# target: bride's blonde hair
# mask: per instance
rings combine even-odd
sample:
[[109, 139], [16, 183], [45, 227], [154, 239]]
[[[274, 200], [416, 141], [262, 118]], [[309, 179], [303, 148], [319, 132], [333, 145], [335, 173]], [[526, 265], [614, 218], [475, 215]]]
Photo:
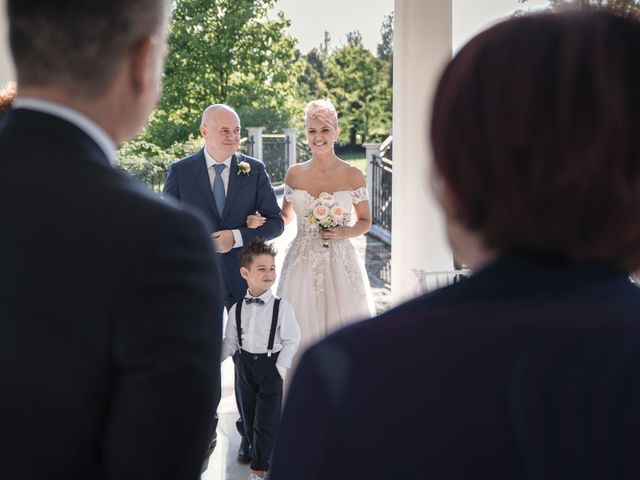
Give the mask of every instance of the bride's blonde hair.
[[310, 102], [304, 108], [305, 120], [305, 124], [309, 118], [315, 118], [331, 126], [336, 130], [339, 128], [338, 117], [336, 110], [332, 102], [328, 99], [318, 99]]

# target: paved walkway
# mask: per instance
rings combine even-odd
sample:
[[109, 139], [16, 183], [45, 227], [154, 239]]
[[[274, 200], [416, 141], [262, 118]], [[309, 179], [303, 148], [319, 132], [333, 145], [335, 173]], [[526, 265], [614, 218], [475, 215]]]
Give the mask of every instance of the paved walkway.
[[363, 256], [369, 279], [372, 288], [376, 306], [376, 310], [378, 314], [382, 313], [388, 309], [390, 305], [391, 262], [391, 246], [370, 235], [367, 235], [354, 242], [358, 248], [359, 253]]
[[[217, 446], [211, 458], [208, 470], [203, 475], [201, 480], [246, 480], [249, 475], [249, 466], [240, 464], [235, 460], [240, 441], [240, 437], [236, 430], [235, 422], [238, 417], [234, 394], [233, 381], [233, 364], [230, 358], [222, 363], [222, 396], [218, 411], [219, 418]], [[389, 308], [390, 298], [390, 246], [371, 236], [367, 235], [360, 238], [352, 240], [359, 253], [364, 259], [375, 300], [377, 312], [380, 313]], [[276, 240], [275, 244], [279, 252], [277, 259], [277, 271], [280, 272], [286, 247], [296, 234], [295, 221], [285, 229], [284, 234]]]

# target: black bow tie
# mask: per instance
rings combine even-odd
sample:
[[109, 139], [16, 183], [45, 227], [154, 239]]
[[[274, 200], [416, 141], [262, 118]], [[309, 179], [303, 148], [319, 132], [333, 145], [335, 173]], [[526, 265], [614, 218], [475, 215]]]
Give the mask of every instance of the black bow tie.
[[245, 297], [244, 300], [246, 304], [250, 304], [254, 303], [258, 305], [263, 305], [265, 302], [261, 299], [259, 298]]

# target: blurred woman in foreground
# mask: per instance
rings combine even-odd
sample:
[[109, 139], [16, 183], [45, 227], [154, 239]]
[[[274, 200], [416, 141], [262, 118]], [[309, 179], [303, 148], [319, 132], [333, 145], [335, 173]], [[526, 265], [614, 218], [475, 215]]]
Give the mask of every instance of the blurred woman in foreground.
[[433, 104], [431, 136], [435, 157], [436, 191], [446, 215], [451, 244], [475, 273], [468, 279], [332, 335], [307, 351], [293, 380], [274, 457], [272, 479], [430, 478], [463, 479], [640, 479], [640, 290], [627, 279], [640, 263], [640, 22], [599, 12], [532, 15], [505, 21], [474, 37], [448, 65], [441, 78]]

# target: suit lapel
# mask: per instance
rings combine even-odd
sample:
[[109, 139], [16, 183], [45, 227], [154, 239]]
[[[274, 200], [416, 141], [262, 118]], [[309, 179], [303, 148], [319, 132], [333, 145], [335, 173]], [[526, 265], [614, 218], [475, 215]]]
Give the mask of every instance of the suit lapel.
[[194, 156], [192, 164], [192, 172], [199, 187], [204, 197], [206, 203], [216, 218], [220, 221], [220, 216], [216, 209], [211, 185], [210, 184], [209, 175], [207, 170], [206, 161], [204, 154], [204, 150], [202, 149]]
[[243, 180], [244, 175], [238, 175], [238, 169], [237, 164], [241, 159], [240, 154], [237, 153], [232, 156], [230, 168], [229, 180], [227, 189], [225, 205], [222, 216], [222, 220], [226, 218], [232, 208], [236, 194]]

